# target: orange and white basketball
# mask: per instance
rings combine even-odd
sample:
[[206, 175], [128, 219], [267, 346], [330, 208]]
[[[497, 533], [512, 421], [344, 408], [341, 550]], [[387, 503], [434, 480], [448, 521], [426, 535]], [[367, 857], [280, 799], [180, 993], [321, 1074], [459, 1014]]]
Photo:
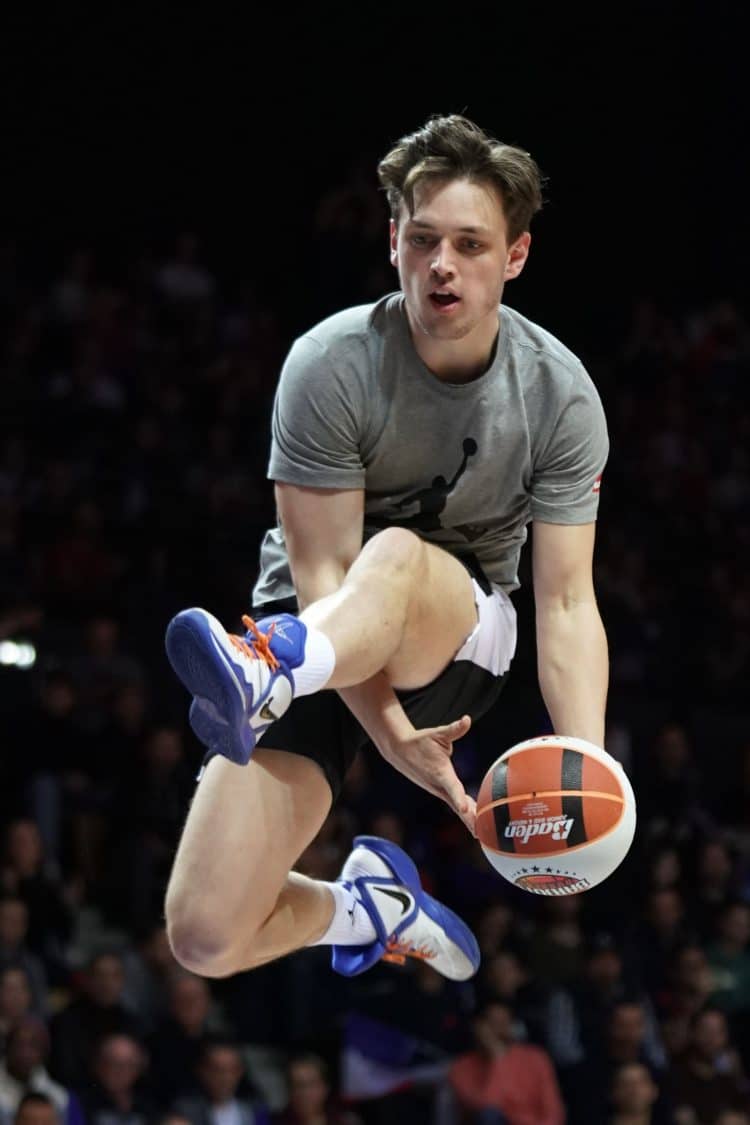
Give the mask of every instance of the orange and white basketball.
[[476, 833], [486, 857], [495, 869], [513, 884], [536, 894], [561, 895], [582, 892], [605, 880], [623, 860], [633, 840], [636, 822], [636, 806], [632, 787], [620, 764], [602, 749], [582, 739], [546, 736], [525, 741], [509, 749], [490, 767], [482, 783], [477, 800]]

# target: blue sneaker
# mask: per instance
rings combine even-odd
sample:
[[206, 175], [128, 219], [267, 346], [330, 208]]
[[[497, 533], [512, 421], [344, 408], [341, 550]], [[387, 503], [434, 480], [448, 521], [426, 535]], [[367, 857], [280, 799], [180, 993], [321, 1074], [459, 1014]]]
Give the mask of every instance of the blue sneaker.
[[248, 632], [242, 637], [228, 634], [217, 619], [203, 609], [193, 608], [178, 613], [167, 626], [166, 651], [173, 669], [194, 698], [189, 715], [191, 725], [197, 737], [211, 750], [239, 764], [247, 763], [257, 742], [273, 721], [281, 717], [290, 705], [294, 691], [293, 670], [303, 662], [306, 633], [306, 626], [293, 615], [281, 614], [264, 618], [256, 624], [248, 615], [241, 618]]
[[354, 841], [354, 849], [345, 863], [338, 881], [354, 888], [376, 929], [377, 939], [365, 946], [333, 945], [332, 962], [334, 970], [345, 976], [354, 976], [365, 971], [380, 959], [401, 964], [409, 957], [426, 961], [446, 978], [462, 981], [471, 978], [479, 968], [480, 952], [476, 939], [464, 922], [453, 912], [423, 891], [416, 867], [406, 853], [390, 841], [370, 836], [357, 836]]

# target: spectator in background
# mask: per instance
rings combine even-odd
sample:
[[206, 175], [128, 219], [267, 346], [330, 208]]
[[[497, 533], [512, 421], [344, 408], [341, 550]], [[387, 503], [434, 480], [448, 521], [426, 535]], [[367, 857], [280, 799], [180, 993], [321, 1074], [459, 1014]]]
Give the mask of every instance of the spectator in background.
[[663, 1015], [662, 1032], [668, 1055], [673, 1058], [687, 1050], [693, 1019], [696, 1014], [706, 1006], [714, 986], [713, 976], [704, 950], [699, 944], [688, 944], [679, 950], [671, 967], [660, 1000]]
[[[78, 693], [81, 707], [85, 714], [88, 725], [95, 731], [102, 731], [110, 716], [117, 694], [122, 687], [143, 680], [143, 671], [139, 662], [124, 650], [121, 639], [121, 627], [115, 617], [106, 613], [101, 613], [90, 617], [85, 632], [83, 649], [71, 662], [70, 667]], [[111, 588], [111, 574], [107, 578]]]
[[28, 924], [27, 943], [30, 950], [39, 956], [50, 970], [61, 969], [64, 963], [64, 950], [71, 933], [71, 912], [65, 901], [59, 883], [46, 873], [43, 841], [36, 823], [29, 818], [19, 818], [9, 823], [6, 833], [4, 859], [1, 877], [4, 890], [17, 895], [25, 902], [28, 910]]
[[648, 884], [653, 890], [668, 888], [680, 888], [683, 880], [683, 866], [680, 851], [676, 846], [668, 844], [660, 847], [653, 856], [648, 866]]
[[147, 1055], [138, 1040], [126, 1034], [107, 1034], [93, 1044], [90, 1066], [90, 1077], [86, 1084], [82, 1100], [87, 1125], [149, 1125], [154, 1116], [154, 1106], [141, 1089], [141, 1081], [147, 1069], [148, 1061]]
[[155, 728], [147, 736], [137, 757], [131, 762], [118, 792], [114, 816], [113, 894], [107, 897], [108, 915], [116, 922], [141, 932], [150, 928], [163, 918], [164, 898], [169, 871], [185, 816], [185, 812], [195, 787], [194, 772], [186, 762], [182, 734], [178, 728], [164, 725]]
[[689, 1045], [685, 1053], [673, 1063], [670, 1069], [670, 1083], [673, 1102], [677, 1111], [687, 1108], [693, 1110], [699, 1122], [713, 1122], [723, 1111], [740, 1110], [747, 1112], [750, 1107], [746, 1083], [738, 1054], [730, 1039], [726, 1016], [719, 1009], [707, 1008], [695, 1016]]
[[148, 696], [145, 684], [139, 680], [122, 683], [117, 689], [113, 698], [107, 726], [98, 740], [98, 746], [106, 746], [106, 776], [112, 781], [118, 782], [132, 771], [133, 764], [148, 733]]
[[565, 1112], [551, 1060], [542, 1048], [515, 1042], [512, 1010], [508, 1005], [493, 1001], [483, 1007], [474, 1018], [472, 1026], [476, 1044], [475, 1049], [459, 1057], [450, 1068], [449, 1082], [461, 1111], [466, 1115], [466, 1120], [488, 1125], [505, 1122], [509, 1125], [564, 1125]]
[[195, 1092], [197, 1065], [211, 1029], [212, 999], [208, 981], [176, 968], [168, 985], [167, 1014], [159, 1024], [150, 1042], [151, 1055], [159, 1064], [153, 1068], [152, 1087], [158, 1103], [166, 1109], [176, 1098]]
[[610, 1096], [612, 1111], [607, 1120], [607, 1125], [678, 1125], [671, 1113], [657, 1109], [659, 1090], [648, 1068], [641, 1063], [633, 1062], [623, 1064], [616, 1069], [612, 1078]]
[[700, 777], [695, 761], [692, 744], [684, 726], [676, 722], [670, 722], [662, 726], [656, 737], [652, 753], [642, 760], [647, 772], [641, 779], [636, 771], [635, 789], [639, 794], [639, 825], [646, 838], [663, 839], [676, 833], [681, 839], [687, 839], [695, 828], [705, 823], [705, 814], [701, 811], [700, 796]]
[[11, 1029], [25, 1016], [33, 1014], [33, 996], [29, 978], [23, 968], [10, 966], [0, 971], [0, 1055], [4, 1049], [7, 1036]]
[[45, 1064], [49, 1049], [49, 1036], [43, 1023], [35, 1017], [24, 1017], [11, 1030], [7, 1039], [5, 1058], [0, 1063], [0, 1112], [9, 1118], [16, 1112], [24, 1095], [30, 1092], [42, 1094], [53, 1104], [61, 1122], [65, 1125], [83, 1125], [81, 1106], [73, 1093], [53, 1080], [48, 1073]]
[[511, 905], [507, 902], [495, 901], [485, 908], [480, 917], [477, 927], [477, 938], [484, 961], [498, 952], [515, 944], [515, 927], [517, 923], [517, 917]]
[[312, 1053], [293, 1056], [287, 1066], [288, 1104], [282, 1112], [273, 1116], [273, 1125], [361, 1125], [360, 1119], [356, 1114], [337, 1105], [332, 1089], [328, 1069], [323, 1059]]
[[614, 1005], [604, 1030], [604, 1034], [599, 1044], [592, 1043], [588, 1052], [579, 1065], [571, 1068], [562, 1078], [573, 1125], [588, 1125], [593, 1122], [606, 1121], [613, 1077], [618, 1068], [625, 1064], [640, 1063], [647, 1067], [655, 1081], [664, 1077], [666, 1059], [661, 1042], [654, 1037], [653, 1030], [649, 1028], [648, 1014], [643, 1004], [633, 1000], [622, 1000]]
[[517, 1029], [523, 1031], [523, 1038], [541, 1044], [545, 1042], [544, 1026], [548, 1000], [548, 994], [529, 973], [528, 968], [519, 954], [511, 950], [500, 950], [482, 964], [478, 985], [481, 996], [487, 1001], [496, 1000], [511, 1007], [514, 1013]]
[[[62, 669], [54, 668], [44, 675], [35, 704], [27, 714], [11, 716], [8, 735], [13, 754], [17, 762], [16, 772], [22, 780], [24, 805], [28, 804], [41, 834], [45, 853], [53, 869], [59, 869], [62, 848], [63, 786], [65, 776], [81, 769], [86, 757], [86, 739], [76, 720], [77, 697], [71, 677]], [[29, 755], [28, 746], [34, 746], [34, 755]]]
[[21, 968], [25, 973], [32, 989], [34, 1010], [43, 1015], [47, 1013], [47, 976], [41, 959], [29, 950], [27, 943], [28, 925], [28, 906], [19, 896], [6, 894], [0, 901], [0, 970], [9, 967]]
[[198, 1092], [194, 1095], [177, 1099], [171, 1110], [188, 1119], [191, 1125], [221, 1125], [226, 1122], [231, 1122], [235, 1125], [268, 1125], [268, 1115], [266, 1109], [241, 1093], [245, 1069], [239, 1048], [229, 1041], [215, 1040], [204, 1044], [197, 1067]]
[[658, 1037], [654, 1015], [640, 988], [626, 975], [622, 953], [609, 934], [602, 933], [588, 939], [586, 960], [583, 973], [566, 988], [555, 990], [550, 996], [546, 1014], [544, 1042], [558, 1067], [565, 1068], [580, 1063], [593, 1052], [599, 1052], [606, 1037], [613, 1009], [619, 1004], [632, 1000], [643, 1005], [650, 1037], [654, 1040]]
[[690, 881], [690, 907], [695, 926], [703, 942], [715, 936], [718, 917], [737, 894], [735, 865], [731, 851], [724, 841], [717, 839], [708, 839], [699, 846], [694, 876]]
[[60, 1117], [52, 1101], [45, 1095], [38, 1093], [24, 1094], [12, 1119], [13, 1125], [62, 1125]]
[[673, 886], [649, 891], [644, 907], [643, 918], [632, 927], [627, 943], [628, 960], [640, 966], [640, 973], [644, 986], [652, 997], [657, 997], [666, 980], [678, 950], [693, 937], [682, 894]]
[[713, 1003], [729, 1014], [750, 1013], [750, 905], [743, 902], [734, 902], [725, 906], [718, 919], [714, 941], [707, 950], [708, 961], [714, 978], [714, 992], [711, 998]]
[[86, 1082], [95, 1045], [108, 1035], [121, 1034], [136, 1039], [140, 1039], [140, 1021], [123, 1005], [124, 973], [121, 957], [114, 953], [100, 953], [91, 960], [83, 975], [80, 994], [53, 1018], [51, 1027], [52, 1043], [51, 1071], [58, 1080], [74, 1088], [82, 1088]]
[[580, 976], [585, 958], [585, 947], [583, 926], [581, 922], [582, 896], [571, 895], [557, 898], [542, 898], [540, 905], [540, 918], [527, 943], [527, 960], [531, 972], [538, 982], [549, 987], [564, 985]]
[[145, 1034], [150, 1035], [155, 1029], [158, 1022], [166, 1015], [169, 990], [173, 974], [179, 969], [171, 950], [163, 920], [149, 927], [143, 934], [136, 932], [133, 943], [121, 953], [125, 974], [125, 984], [122, 996], [124, 1006], [141, 1020]]

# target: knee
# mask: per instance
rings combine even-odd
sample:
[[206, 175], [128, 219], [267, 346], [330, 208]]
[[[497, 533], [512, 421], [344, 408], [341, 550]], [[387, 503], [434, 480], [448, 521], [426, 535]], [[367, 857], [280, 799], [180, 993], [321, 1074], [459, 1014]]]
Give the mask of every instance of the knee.
[[241, 970], [253, 967], [253, 932], [246, 919], [234, 926], [229, 920], [220, 918], [217, 913], [193, 906], [188, 907], [168, 901], [166, 905], [166, 925], [169, 944], [176, 961], [184, 968], [203, 977], [220, 978], [229, 976]]
[[365, 545], [359, 558], [366, 559], [380, 568], [385, 567], [395, 571], [417, 569], [424, 554], [425, 546], [423, 542], [414, 532], [402, 527], [389, 527], [375, 534]]
[[227, 976], [234, 972], [231, 943], [221, 929], [214, 926], [206, 925], [205, 921], [195, 917], [171, 917], [167, 916], [167, 933], [170, 947], [175, 960], [184, 968], [200, 976], [216, 978]]

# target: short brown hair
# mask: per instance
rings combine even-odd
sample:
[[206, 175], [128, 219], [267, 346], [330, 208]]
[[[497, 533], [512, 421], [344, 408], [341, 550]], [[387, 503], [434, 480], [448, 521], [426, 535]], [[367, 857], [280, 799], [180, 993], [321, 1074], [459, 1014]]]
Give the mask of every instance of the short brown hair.
[[542, 177], [536, 162], [522, 149], [498, 141], [462, 115], [432, 116], [422, 128], [400, 139], [378, 165], [379, 180], [386, 191], [393, 219], [398, 222], [403, 201], [411, 214], [414, 203], [414, 192], [417, 184], [425, 180], [447, 181], [459, 178], [465, 178], [493, 186], [500, 196], [508, 226], [508, 235], [510, 243], [528, 229], [533, 215], [542, 207]]

